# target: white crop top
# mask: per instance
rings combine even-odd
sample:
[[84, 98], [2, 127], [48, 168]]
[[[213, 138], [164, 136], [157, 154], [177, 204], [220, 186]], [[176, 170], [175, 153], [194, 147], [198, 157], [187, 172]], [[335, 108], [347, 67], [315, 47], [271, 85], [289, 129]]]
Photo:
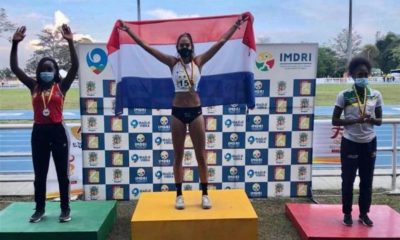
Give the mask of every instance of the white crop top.
[[[174, 83], [175, 92], [190, 92], [191, 82], [195, 83], [194, 84], [194, 91], [197, 91], [198, 85], [201, 77], [199, 69], [197, 65], [192, 61], [192, 62], [187, 64], [183, 64], [183, 62], [179, 61], [178, 61], [173, 68], [172, 73], [172, 79]], [[192, 81], [188, 80], [192, 78]], [[186, 72], [185, 70], [186, 67]]]

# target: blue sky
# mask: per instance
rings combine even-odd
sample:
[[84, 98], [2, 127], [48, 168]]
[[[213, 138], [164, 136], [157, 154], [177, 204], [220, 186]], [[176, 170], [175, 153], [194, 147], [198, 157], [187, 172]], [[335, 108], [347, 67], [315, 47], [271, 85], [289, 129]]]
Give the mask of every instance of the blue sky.
[[[256, 37], [261, 38], [267, 38], [271, 43], [316, 42], [322, 45], [329, 45], [334, 37], [344, 28], [348, 27], [348, 0], [211, 0], [141, 0], [141, 12], [142, 20], [166, 18], [209, 16], [235, 14], [250, 11], [255, 17], [254, 25]], [[67, 22], [75, 33], [91, 38], [94, 42], [106, 42], [114, 23], [117, 19], [132, 20], [137, 20], [136, 0], [117, 0], [113, 1], [97, 0], [1, 0], [1, 7], [5, 9], [9, 20], [19, 25], [25, 25], [27, 29], [27, 36], [19, 50], [20, 63], [22, 67], [34, 50], [31, 43], [36, 39], [36, 35], [45, 27], [53, 27], [63, 22]], [[375, 35], [378, 30], [383, 34], [391, 31], [400, 34], [400, 0], [353, 0], [353, 28], [362, 36], [363, 44], [375, 42]], [[9, 65], [9, 59], [10, 43], [2, 37], [0, 41], [0, 69]], [[6, 37], [12, 33], [5, 33]]]

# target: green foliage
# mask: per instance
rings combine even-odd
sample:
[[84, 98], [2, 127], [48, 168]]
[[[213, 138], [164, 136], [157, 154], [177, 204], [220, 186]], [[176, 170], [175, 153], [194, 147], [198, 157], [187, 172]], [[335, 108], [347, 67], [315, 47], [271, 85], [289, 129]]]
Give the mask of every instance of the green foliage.
[[0, 69], [0, 78], [9, 78], [14, 76], [14, 75], [11, 70], [11, 69], [7, 67], [3, 69]]
[[0, 38], [3, 37], [3, 33], [7, 32], [14, 31], [16, 28], [15, 24], [11, 22], [6, 18], [8, 18], [6, 12], [4, 8], [0, 8]]
[[318, 56], [318, 60], [317, 77], [321, 78], [326, 77], [333, 77], [342, 76], [345, 70], [345, 62], [342, 61], [344, 60], [339, 59], [335, 51], [334, 51], [330, 48], [326, 47], [323, 47], [319, 48]]
[[[352, 56], [362, 56], [369, 59], [373, 67], [381, 70], [385, 73], [389, 73], [390, 70], [400, 68], [400, 35], [390, 32], [383, 36], [377, 35], [377, 40], [375, 44], [368, 44], [361, 47], [361, 36], [355, 32], [352, 35]], [[333, 40], [333, 44], [327, 48], [326, 46], [319, 48], [317, 72], [317, 77], [341, 77], [346, 70], [347, 64], [347, 30], [343, 29]], [[375, 72], [380, 72], [379, 70]]]
[[377, 59], [379, 66], [382, 70], [383, 72], [388, 73], [390, 70], [395, 69], [400, 67], [400, 35], [394, 34], [396, 33], [389, 32], [386, 36], [376, 42], [376, 46], [379, 50], [381, 54], [377, 57]]

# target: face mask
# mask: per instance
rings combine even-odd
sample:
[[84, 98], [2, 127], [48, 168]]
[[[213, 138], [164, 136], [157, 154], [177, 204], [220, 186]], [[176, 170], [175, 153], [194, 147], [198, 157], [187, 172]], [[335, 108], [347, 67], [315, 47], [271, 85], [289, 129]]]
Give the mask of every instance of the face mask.
[[363, 88], [367, 86], [368, 84], [368, 78], [355, 78], [355, 85], [359, 87], [363, 87]]
[[40, 77], [43, 82], [47, 83], [51, 82], [54, 78], [54, 72], [40, 72]]
[[178, 52], [182, 58], [186, 58], [191, 56], [192, 52], [192, 49], [186, 48], [182, 48], [178, 50]]

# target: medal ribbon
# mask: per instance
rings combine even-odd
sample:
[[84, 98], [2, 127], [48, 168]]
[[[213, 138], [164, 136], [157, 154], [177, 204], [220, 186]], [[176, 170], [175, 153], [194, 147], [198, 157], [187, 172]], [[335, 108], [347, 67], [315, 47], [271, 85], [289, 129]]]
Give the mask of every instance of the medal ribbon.
[[353, 89], [356, 95], [357, 103], [359, 110], [360, 116], [364, 116], [366, 108], [368, 98], [367, 97], [367, 90], [365, 86], [364, 90], [364, 101], [363, 99], [364, 104], [363, 109], [361, 107], [362, 103], [361, 105], [361, 100], [354, 85], [353, 84]]
[[54, 88], [54, 86], [53, 84], [50, 92], [50, 96], [48, 98], [47, 104], [46, 103], [44, 94], [42, 91], [41, 94], [43, 103], [44, 109], [47, 109], [47, 106], [49, 103], [52, 97]]
[[194, 85], [193, 78], [193, 60], [191, 63], [191, 78], [189, 78], [189, 75], [186, 69], [186, 67], [183, 62], [181, 58], [180, 61], [180, 62], [184, 69], [186, 75], [189, 81], [189, 87], [192, 87]]

